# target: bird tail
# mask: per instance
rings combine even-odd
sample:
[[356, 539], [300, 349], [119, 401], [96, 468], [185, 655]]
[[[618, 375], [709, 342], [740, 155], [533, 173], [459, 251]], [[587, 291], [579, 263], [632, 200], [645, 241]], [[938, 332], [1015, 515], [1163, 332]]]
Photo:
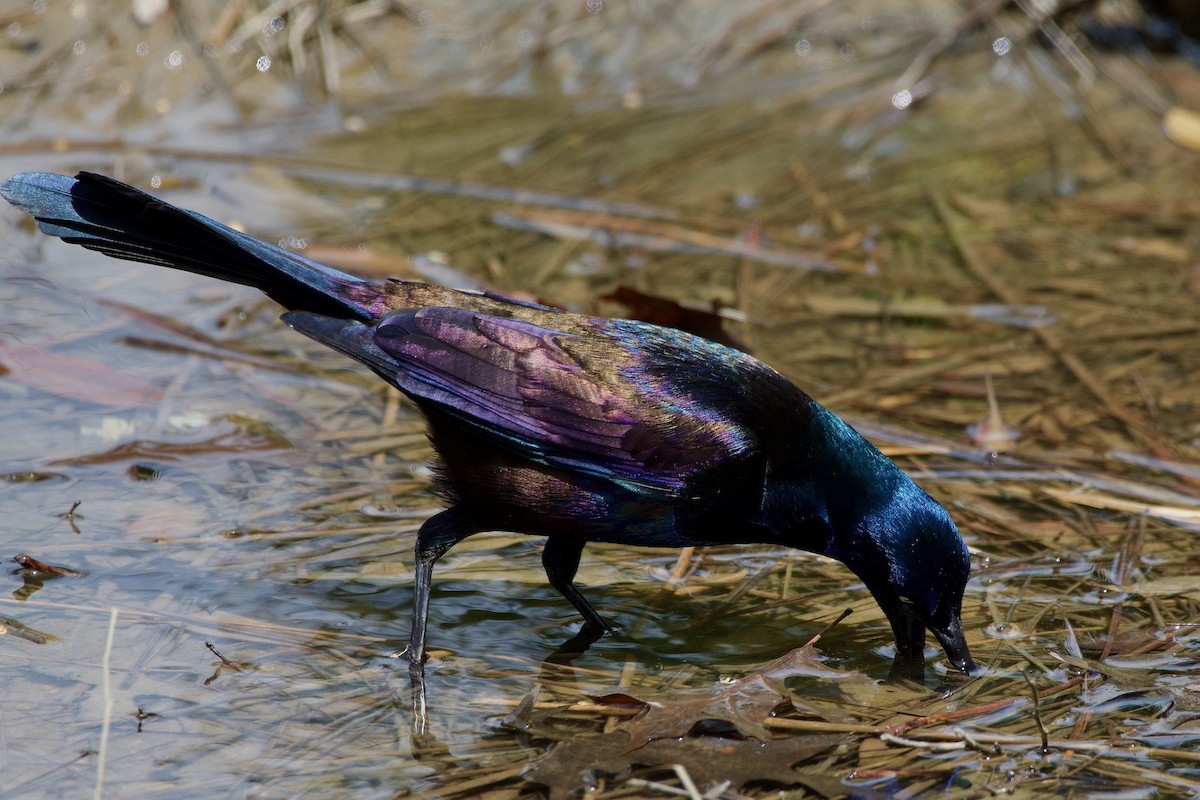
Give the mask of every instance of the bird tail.
[[379, 298], [369, 283], [229, 228], [200, 214], [175, 207], [137, 189], [102, 175], [80, 172], [75, 178], [49, 173], [22, 173], [0, 183], [0, 196], [34, 217], [42, 232], [114, 257], [174, 268], [257, 288], [285, 307], [350, 319], [369, 319]]

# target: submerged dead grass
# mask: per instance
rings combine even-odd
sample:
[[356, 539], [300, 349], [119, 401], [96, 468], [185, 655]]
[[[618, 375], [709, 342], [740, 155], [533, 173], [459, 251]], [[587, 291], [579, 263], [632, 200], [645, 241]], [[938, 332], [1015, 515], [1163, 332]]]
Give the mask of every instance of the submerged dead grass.
[[[1197, 158], [1157, 136], [1158, 96], [1199, 104], [1190, 66], [1089, 52], [1095, 86], [1079, 91], [1081, 63], [1036, 45], [1027, 16], [956, 17], [942, 31], [974, 29], [957, 49], [903, 32], [852, 41], [871, 56], [846, 57], [838, 41], [858, 11], [831, 10], [824, 27], [797, 27], [830, 4], [810, 3], [777, 29], [762, 21], [788, 4], [770, 3], [713, 31], [690, 65], [706, 91], [670, 92], [652, 80], [619, 103], [568, 104], [555, 92], [517, 98], [444, 98], [290, 159], [262, 158], [258, 168], [311, 181], [349, 206], [367, 197], [352, 219], [310, 219], [306, 236], [347, 269], [413, 276], [407, 255], [442, 251], [414, 271], [438, 279], [473, 279], [508, 292], [611, 315], [621, 309], [598, 298], [620, 284], [724, 311], [727, 328], [761, 357], [860, 428], [951, 510], [972, 550], [974, 569], [962, 616], [982, 674], [968, 680], [934, 662], [924, 683], [885, 679], [889, 635], [884, 617], [839, 564], [758, 546], [678, 554], [607, 547], [589, 548], [579, 582], [607, 589], [624, 625], [580, 659], [540, 660], [489, 636], [495, 621], [470, 616], [487, 598], [542, 585], [536, 547], [521, 537], [477, 537], [456, 548], [437, 572], [456, 631], [435, 599], [430, 694], [432, 733], [413, 738], [405, 681], [379, 656], [407, 613], [364, 600], [361, 622], [309, 625], [169, 604], [120, 611], [116, 640], [141, 644], [125, 653], [125, 687], [156, 664], [144, 709], [182, 727], [188, 742], [159, 772], [173, 797], [211, 787], [271, 796], [628, 797], [1045, 796], [1193, 797], [1200, 792], [1200, 467], [1200, 355]], [[237, 346], [146, 315], [132, 317], [145, 346], [232, 370], [287, 423], [296, 452], [273, 457], [287, 440], [236, 418], [226, 443], [250, 462], [226, 477], [255, 487], [218, 489], [244, 499], [227, 539], [248, 541], [247, 580], [293, 582], [281, 607], [364, 586], [405, 586], [412, 532], [432, 510], [420, 422], [395, 393], [334, 371], [340, 362], [275, 338], [262, 308], [245, 313]], [[851, 608], [853, 616], [822, 636], [823, 667], [788, 674], [773, 714], [750, 722], [736, 712], [695, 711], [697, 702], [769, 673], [766, 665]], [[228, 522], [228, 496], [203, 496], [158, 544], [181, 555]], [[890, 78], [930, 59], [928, 92], [903, 113], [890, 106]], [[570, 610], [541, 594], [520, 605], [518, 626], [541, 634]], [[39, 626], [79, 616], [103, 628], [109, 608], [41, 601]], [[108, 744], [105, 784], [153, 797], [153, 781], [143, 783]], [[648, 704], [677, 713], [649, 745], [630, 745], [630, 720], [645, 720]], [[221, 657], [201, 670], [165, 655], [196, 639], [217, 639]], [[54, 463], [55, 475], [114, 458], [164, 458], [162, 449], [79, 454]], [[336, 90], [345, 78], [324, 61], [295, 66], [306, 87]], [[185, 712], [171, 706], [182, 674], [215, 689]], [[788, 73], [799, 30], [827, 68]], [[575, 53], [582, 14], [538, 34]], [[354, 30], [353, 4], [312, 34], [332, 43]], [[188, 465], [223, 456], [204, 440], [168, 452]], [[64, 761], [52, 778], [29, 772], [13, 791], [41, 789], [77, 768]], [[147, 148], [186, 174], [200, 155]], [[1021, 46], [998, 62], [987, 43], [1002, 32]], [[250, 10], [222, 33], [246, 37]], [[387, 57], [363, 45], [379, 74]], [[33, 631], [13, 614], [7, 632]]]

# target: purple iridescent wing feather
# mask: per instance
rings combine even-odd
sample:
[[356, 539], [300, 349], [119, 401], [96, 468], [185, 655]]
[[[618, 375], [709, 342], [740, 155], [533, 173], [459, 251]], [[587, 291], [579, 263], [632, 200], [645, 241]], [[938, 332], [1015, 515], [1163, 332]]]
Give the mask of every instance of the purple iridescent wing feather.
[[[654, 337], [687, 335], [650, 326], [562, 314], [562, 331], [527, 321], [488, 315], [463, 309], [437, 307], [394, 313], [373, 328], [294, 312], [286, 320], [304, 333], [326, 342], [363, 361], [410, 395], [429, 402], [526, 457], [549, 466], [604, 478], [640, 492], [672, 496], [685, 495], [693, 478], [719, 462], [724, 468], [752, 449], [754, 434], [716, 411], [706, 399], [679, 392], [667, 372], [685, 365], [665, 363], [655, 357], [656, 351], [685, 352], [664, 342], [657, 348]], [[703, 349], [720, 346], [690, 336], [698, 350], [691, 351], [698, 363], [712, 357]]]

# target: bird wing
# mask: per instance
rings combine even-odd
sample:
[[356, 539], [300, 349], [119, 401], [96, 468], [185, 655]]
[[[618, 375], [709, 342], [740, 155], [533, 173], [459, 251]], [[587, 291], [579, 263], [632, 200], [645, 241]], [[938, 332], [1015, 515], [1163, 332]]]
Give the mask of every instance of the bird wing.
[[674, 497], [689, 495], [697, 477], [716, 464], [724, 468], [753, 450], [756, 435], [737, 420], [736, 405], [719, 396], [719, 389], [736, 394], [737, 376], [714, 376], [713, 357], [775, 374], [748, 356], [689, 335], [640, 323], [555, 314], [551, 319], [563, 324], [550, 328], [525, 320], [494, 316], [465, 309], [435, 307], [392, 313], [373, 328], [303, 313], [284, 315], [292, 326], [364, 362], [407, 394], [436, 405], [473, 429], [539, 463], [613, 481], [640, 493]]

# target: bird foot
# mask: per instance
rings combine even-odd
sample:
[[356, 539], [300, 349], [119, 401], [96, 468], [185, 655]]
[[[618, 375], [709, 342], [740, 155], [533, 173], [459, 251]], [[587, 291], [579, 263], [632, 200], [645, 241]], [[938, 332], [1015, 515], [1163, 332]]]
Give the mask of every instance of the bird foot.
[[405, 646], [403, 649], [394, 651], [388, 654], [388, 658], [406, 661], [412, 666], [422, 666], [427, 659], [427, 655], [422, 654], [420, 658], [414, 657], [411, 644]]

